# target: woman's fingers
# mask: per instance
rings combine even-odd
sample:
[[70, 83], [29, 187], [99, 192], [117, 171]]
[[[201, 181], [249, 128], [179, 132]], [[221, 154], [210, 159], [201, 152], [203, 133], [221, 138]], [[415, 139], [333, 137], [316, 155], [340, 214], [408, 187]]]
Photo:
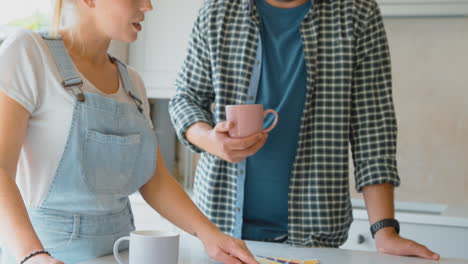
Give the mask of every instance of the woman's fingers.
[[244, 241], [235, 239], [233, 239], [234, 245], [231, 246], [231, 249], [230, 254], [235, 257], [242, 261], [243, 263], [250, 264], [258, 264], [254, 257], [248, 249]]

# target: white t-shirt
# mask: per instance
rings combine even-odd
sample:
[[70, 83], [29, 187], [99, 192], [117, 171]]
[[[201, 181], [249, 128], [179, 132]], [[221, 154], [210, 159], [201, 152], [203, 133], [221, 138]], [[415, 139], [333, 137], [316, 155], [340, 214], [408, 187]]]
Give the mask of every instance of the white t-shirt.
[[[0, 47], [0, 90], [16, 101], [31, 113], [28, 125], [26, 137], [21, 150], [17, 168], [16, 181], [20, 190], [26, 206], [30, 208], [36, 208], [42, 201], [52, 181], [63, 153], [71, 124], [75, 96], [61, 85], [62, 79], [59, 73], [54, 59], [47, 45], [40, 35], [28, 30], [20, 30], [7, 38]], [[134, 100], [128, 95], [120, 83], [118, 92], [108, 95], [100, 91], [81, 75], [84, 84], [82, 91], [103, 95], [118, 101], [133, 104]], [[128, 67], [129, 74], [135, 87], [136, 91], [143, 101], [144, 113], [150, 123], [149, 106], [144, 85], [140, 77], [132, 68]]]

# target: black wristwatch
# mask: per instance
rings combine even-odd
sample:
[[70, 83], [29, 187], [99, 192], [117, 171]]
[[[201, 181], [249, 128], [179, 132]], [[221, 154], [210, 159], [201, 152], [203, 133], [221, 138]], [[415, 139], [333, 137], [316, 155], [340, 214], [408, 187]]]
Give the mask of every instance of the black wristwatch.
[[381, 229], [387, 227], [394, 227], [397, 233], [399, 234], [400, 229], [399, 222], [395, 219], [391, 218], [389, 219], [385, 219], [378, 221], [375, 223], [371, 225], [370, 229], [372, 236], [373, 239], [375, 234], [375, 233]]

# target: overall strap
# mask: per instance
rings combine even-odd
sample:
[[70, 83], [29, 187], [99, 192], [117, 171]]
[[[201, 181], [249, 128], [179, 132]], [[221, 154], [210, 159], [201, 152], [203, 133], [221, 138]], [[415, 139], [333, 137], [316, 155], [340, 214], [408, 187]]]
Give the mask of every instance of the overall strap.
[[52, 37], [46, 33], [41, 33], [42, 38], [44, 39], [51, 52], [53, 56], [59, 72], [63, 80], [62, 84], [65, 89], [71, 89], [79, 101], [84, 101], [84, 95], [79, 87], [83, 85], [83, 83], [76, 69], [74, 64], [69, 55], [62, 39], [60, 36], [56, 37]]
[[129, 95], [129, 96], [133, 98], [140, 112], [144, 111], [143, 110], [143, 102], [136, 91], [128, 72], [127, 66], [119, 60], [113, 57], [112, 56], [113, 61], [117, 63], [118, 69], [123, 83], [123, 87]]

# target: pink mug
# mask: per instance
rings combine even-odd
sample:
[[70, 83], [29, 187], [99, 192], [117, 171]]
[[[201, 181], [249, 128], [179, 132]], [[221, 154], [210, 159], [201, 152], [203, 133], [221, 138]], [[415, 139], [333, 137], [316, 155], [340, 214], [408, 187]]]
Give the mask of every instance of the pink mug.
[[[260, 132], [264, 132], [266, 133], [272, 130], [276, 125], [278, 121], [278, 116], [277, 112], [272, 109], [264, 110], [262, 104], [246, 104], [242, 105], [226, 105], [226, 120], [234, 123], [234, 127], [228, 131], [230, 137], [234, 137], [237, 138], [242, 137], [246, 137]], [[270, 127], [264, 130], [263, 128], [264, 118], [269, 114], [273, 114], [275, 117], [274, 121]]]

